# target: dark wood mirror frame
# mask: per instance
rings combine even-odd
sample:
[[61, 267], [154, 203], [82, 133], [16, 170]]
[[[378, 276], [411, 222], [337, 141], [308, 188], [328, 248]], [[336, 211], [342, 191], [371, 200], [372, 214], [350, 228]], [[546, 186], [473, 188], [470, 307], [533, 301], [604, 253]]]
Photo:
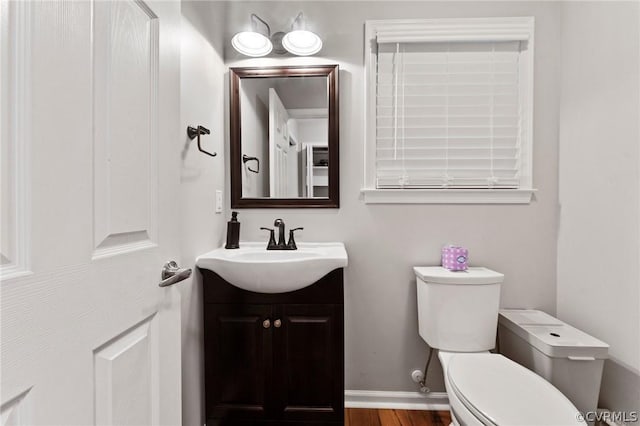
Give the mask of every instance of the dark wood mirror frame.
[[[237, 68], [230, 68], [230, 146], [231, 208], [339, 208], [339, 125], [338, 96], [338, 65], [318, 65], [316, 66], [296, 66]], [[242, 168], [240, 94], [240, 79], [249, 78], [273, 78], [275, 77], [326, 77], [328, 81], [328, 138], [329, 158], [328, 181], [329, 185], [328, 198], [242, 198]]]

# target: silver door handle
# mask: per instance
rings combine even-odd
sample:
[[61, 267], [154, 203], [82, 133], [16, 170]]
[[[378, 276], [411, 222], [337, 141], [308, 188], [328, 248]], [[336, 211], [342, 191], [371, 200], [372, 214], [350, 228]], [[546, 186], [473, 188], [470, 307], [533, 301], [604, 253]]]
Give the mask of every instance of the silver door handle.
[[169, 286], [188, 278], [193, 271], [189, 268], [180, 269], [175, 261], [168, 261], [163, 267], [161, 276], [162, 280], [159, 284], [160, 287], [164, 287]]

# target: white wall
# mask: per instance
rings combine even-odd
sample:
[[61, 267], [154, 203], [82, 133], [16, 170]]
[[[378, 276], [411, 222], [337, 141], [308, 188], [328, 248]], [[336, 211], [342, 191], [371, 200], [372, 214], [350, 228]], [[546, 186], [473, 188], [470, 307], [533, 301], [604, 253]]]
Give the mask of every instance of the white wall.
[[611, 361], [606, 364], [601, 393], [601, 405], [618, 410], [640, 410], [640, 177], [639, 123], [640, 113], [640, 62], [639, 3], [594, 2], [590, 3], [563, 3], [562, 8], [562, 79], [560, 133], [560, 219], [558, 241], [558, 268], [557, 313], [560, 318], [610, 344]]
[[[224, 115], [223, 98], [224, 82], [222, 78], [225, 72], [220, 46], [223, 11], [223, 3], [182, 2], [181, 79], [181, 126], [185, 131], [182, 139], [175, 142], [183, 144], [181, 176], [181, 193], [176, 195], [176, 203], [180, 203], [182, 219], [181, 239], [182, 267], [194, 267], [196, 256], [221, 245], [226, 233], [226, 214], [214, 214], [215, 198], [215, 189], [226, 190], [224, 183], [225, 158], [224, 151]], [[182, 366], [183, 425], [202, 426], [204, 419], [204, 381], [202, 351], [202, 294], [200, 276], [195, 271], [192, 279], [179, 284], [182, 298]], [[203, 125], [211, 130], [211, 134], [202, 138], [203, 149], [217, 152], [217, 157], [213, 158], [199, 152], [195, 140], [191, 141], [186, 136], [186, 125]]]
[[[282, 217], [289, 226], [305, 226], [299, 241], [344, 241], [349, 254], [349, 265], [345, 273], [346, 389], [400, 391], [418, 390], [408, 375], [412, 369], [424, 367], [426, 345], [418, 335], [413, 265], [437, 265], [441, 246], [451, 242], [469, 246], [471, 264], [488, 266], [506, 274], [502, 295], [502, 307], [538, 308], [556, 314], [556, 260], [559, 74], [559, 4], [543, 2], [340, 2], [231, 2], [227, 3], [225, 58], [228, 66], [248, 66], [320, 63], [338, 63], [340, 67], [340, 209], [284, 210], [240, 210], [241, 240], [267, 240], [258, 227], [271, 225], [275, 218]], [[483, 16], [536, 16], [534, 150], [534, 185], [539, 191], [531, 205], [365, 205], [361, 199], [360, 190], [363, 183], [364, 103], [363, 35], [365, 19], [402, 18], [477, 17]], [[323, 50], [314, 58], [278, 58], [244, 59], [235, 53], [228, 42], [234, 32], [245, 26], [250, 13], [256, 13], [269, 22], [273, 31], [284, 30], [299, 11], [303, 11], [310, 28], [320, 34], [324, 41]], [[434, 390], [444, 390], [437, 361], [429, 377], [429, 385]]]
[[310, 118], [308, 119], [297, 119], [299, 131], [298, 140], [299, 143], [308, 143], [326, 146], [328, 143], [328, 118]]

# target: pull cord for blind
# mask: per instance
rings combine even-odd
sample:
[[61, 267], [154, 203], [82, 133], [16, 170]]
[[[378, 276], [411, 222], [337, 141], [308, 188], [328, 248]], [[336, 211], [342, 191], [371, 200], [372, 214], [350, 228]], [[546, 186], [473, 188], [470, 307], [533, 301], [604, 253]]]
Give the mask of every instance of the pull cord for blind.
[[446, 80], [445, 89], [445, 147], [445, 167], [444, 176], [443, 187], [448, 187], [451, 181], [451, 178], [449, 172], [449, 103], [449, 85], [450, 81], [449, 72], [450, 48], [450, 43], [447, 43], [447, 47], [445, 59], [445, 76]]
[[394, 55], [393, 67], [394, 83], [394, 122], [393, 126], [394, 130], [394, 160], [397, 160], [397, 144], [398, 122], [398, 76], [399, 48], [400, 44], [396, 42], [396, 51]]
[[[408, 179], [405, 162], [405, 87], [404, 64], [404, 56], [401, 48], [400, 43], [396, 43], [396, 50], [394, 56], [394, 68], [393, 66], [394, 81], [394, 160], [398, 159], [399, 127], [397, 122], [401, 120], [401, 145], [400, 149], [402, 157], [402, 169], [399, 178], [399, 185], [403, 188], [406, 184]], [[399, 120], [398, 114], [399, 106], [401, 101], [401, 119]], [[398, 91], [399, 87], [401, 88], [401, 93], [402, 102], [400, 99]], [[402, 76], [400, 80], [400, 73]]]
[[491, 87], [490, 118], [490, 124], [489, 128], [490, 136], [490, 176], [488, 179], [488, 186], [492, 187], [496, 184], [497, 180], [495, 175], [494, 162], [494, 129], [495, 121], [494, 123], [495, 105], [495, 65], [496, 61], [495, 52], [495, 43], [491, 43]]
[[402, 103], [401, 118], [402, 126], [401, 143], [402, 165], [402, 175], [400, 183], [402, 187], [406, 186], [409, 182], [409, 178], [406, 167], [405, 160], [406, 156], [405, 143], [405, 130], [406, 132], [405, 119], [406, 114], [405, 105], [405, 76], [404, 61], [405, 57], [404, 52], [404, 44], [400, 56], [401, 79], [402, 97]]

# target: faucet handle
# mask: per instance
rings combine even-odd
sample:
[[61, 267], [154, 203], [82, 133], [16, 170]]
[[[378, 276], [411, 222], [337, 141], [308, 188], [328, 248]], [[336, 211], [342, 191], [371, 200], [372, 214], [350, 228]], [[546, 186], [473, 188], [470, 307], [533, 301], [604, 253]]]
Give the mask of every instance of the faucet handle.
[[270, 228], [262, 227], [259, 229], [263, 230], [270, 231], [270, 235], [269, 240], [267, 247], [267, 250], [270, 250], [275, 249], [276, 245], [274, 234], [274, 229]]
[[294, 228], [289, 230], [289, 240], [287, 244], [287, 250], [297, 250], [297, 246], [294, 237], [294, 232], [299, 230], [303, 230], [305, 228], [301, 227], [297, 227], [299, 228]]

